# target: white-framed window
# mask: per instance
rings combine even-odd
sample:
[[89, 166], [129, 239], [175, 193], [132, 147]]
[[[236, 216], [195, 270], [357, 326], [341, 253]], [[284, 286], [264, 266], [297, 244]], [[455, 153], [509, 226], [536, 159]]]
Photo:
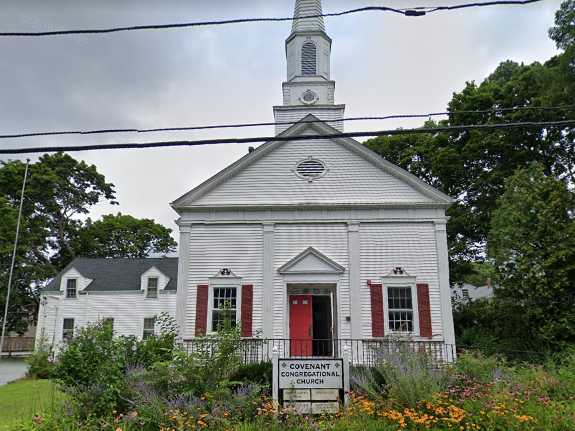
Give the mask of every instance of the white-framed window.
[[156, 317], [146, 317], [148, 318], [144, 318], [143, 325], [143, 334], [142, 338], [145, 340], [151, 337], [155, 336], [155, 329]]
[[66, 280], [66, 286], [65, 297], [69, 299], [72, 299], [77, 298], [77, 279], [73, 278], [70, 278]]
[[417, 301], [417, 292], [415, 280], [407, 277], [403, 280], [399, 278], [392, 281], [383, 281], [384, 291], [384, 317], [386, 333], [392, 334], [417, 336], [419, 333], [419, 321]]
[[232, 327], [236, 327], [240, 319], [241, 290], [239, 285], [223, 285], [217, 284], [210, 286], [208, 314], [208, 328], [209, 332], [217, 332], [220, 327], [228, 321]]
[[154, 299], [158, 298], [158, 291], [159, 281], [158, 277], [149, 277], [147, 280], [146, 298], [150, 299]]
[[73, 339], [74, 333], [74, 319], [72, 318], [64, 318], [63, 321], [62, 340], [63, 338], [64, 342], [68, 342]]

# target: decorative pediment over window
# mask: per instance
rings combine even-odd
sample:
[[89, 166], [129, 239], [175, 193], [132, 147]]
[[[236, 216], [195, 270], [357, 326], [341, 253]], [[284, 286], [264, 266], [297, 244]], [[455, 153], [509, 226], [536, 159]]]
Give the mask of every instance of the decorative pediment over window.
[[223, 268], [217, 272], [213, 277], [210, 278], [215, 279], [222, 279], [222, 278], [226, 279], [239, 278], [231, 269], [227, 268]]
[[344, 272], [345, 268], [320, 252], [312, 247], [310, 247], [289, 261], [278, 269], [279, 274], [340, 274]]
[[395, 267], [385, 276], [388, 277], [411, 277], [411, 275], [404, 269], [406, 268], [401, 267], [397, 266], [399, 267]]

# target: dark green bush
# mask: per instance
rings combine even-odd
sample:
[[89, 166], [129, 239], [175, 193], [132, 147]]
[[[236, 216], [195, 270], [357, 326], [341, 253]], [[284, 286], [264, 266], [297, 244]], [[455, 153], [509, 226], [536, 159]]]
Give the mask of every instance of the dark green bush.
[[262, 363], [257, 363], [240, 366], [234, 374], [229, 378], [232, 381], [242, 382], [244, 384], [256, 384], [271, 387], [272, 383], [273, 365], [271, 362], [264, 362]]
[[28, 377], [38, 379], [48, 379], [52, 377], [55, 365], [52, 361], [52, 350], [41, 344], [36, 350], [26, 361], [29, 367], [27, 373]]
[[102, 322], [95, 325], [84, 328], [78, 334], [64, 349], [59, 355], [54, 372], [54, 376], [61, 384], [65, 391], [73, 396], [81, 410], [79, 414], [86, 417], [93, 415], [105, 416], [122, 407], [122, 402], [120, 396], [124, 389], [124, 373], [127, 363], [126, 343], [121, 339], [114, 339], [112, 328], [108, 325]]

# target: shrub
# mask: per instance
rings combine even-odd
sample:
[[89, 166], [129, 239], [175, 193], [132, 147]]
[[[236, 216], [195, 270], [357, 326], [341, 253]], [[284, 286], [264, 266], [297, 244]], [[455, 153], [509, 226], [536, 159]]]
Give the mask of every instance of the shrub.
[[491, 383], [499, 373], [498, 371], [504, 364], [494, 356], [488, 357], [483, 356], [481, 353], [476, 352], [474, 353], [468, 353], [460, 354], [455, 365], [455, 370], [459, 373], [468, 377], [480, 383]]
[[77, 402], [77, 406], [81, 408], [80, 415], [87, 417], [91, 415], [106, 415], [120, 408], [122, 403], [120, 396], [124, 388], [124, 371], [126, 367], [127, 355], [125, 349], [126, 345], [123, 340], [114, 338], [111, 326], [101, 322], [95, 325], [83, 328], [79, 333], [65, 348], [59, 355], [54, 372], [54, 376], [62, 385], [65, 391], [70, 394]]
[[398, 342], [396, 348], [392, 349], [393, 353], [384, 355], [385, 359], [381, 364], [371, 369], [365, 370], [362, 377], [356, 379], [356, 384], [366, 393], [372, 397], [380, 398], [386, 396], [392, 399], [401, 406], [414, 407], [423, 400], [430, 400], [435, 393], [446, 390], [448, 382], [448, 376], [445, 370], [435, 367], [430, 357], [424, 352], [411, 352], [407, 343]]
[[230, 380], [244, 383], [245, 384], [251, 383], [271, 387], [272, 383], [273, 365], [271, 362], [265, 362], [261, 363], [242, 365], [237, 369], [235, 373], [230, 376]]
[[26, 361], [29, 367], [27, 373], [28, 377], [38, 379], [48, 379], [52, 377], [55, 366], [51, 359], [52, 357], [52, 352], [51, 348], [41, 342], [38, 347], [30, 357], [26, 359]]

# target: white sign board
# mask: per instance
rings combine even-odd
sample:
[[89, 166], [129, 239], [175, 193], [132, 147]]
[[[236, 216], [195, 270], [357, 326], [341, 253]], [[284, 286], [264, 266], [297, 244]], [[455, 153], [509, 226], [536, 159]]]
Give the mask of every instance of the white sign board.
[[344, 389], [344, 365], [342, 359], [315, 359], [311, 360], [301, 359], [279, 359], [279, 389]]

